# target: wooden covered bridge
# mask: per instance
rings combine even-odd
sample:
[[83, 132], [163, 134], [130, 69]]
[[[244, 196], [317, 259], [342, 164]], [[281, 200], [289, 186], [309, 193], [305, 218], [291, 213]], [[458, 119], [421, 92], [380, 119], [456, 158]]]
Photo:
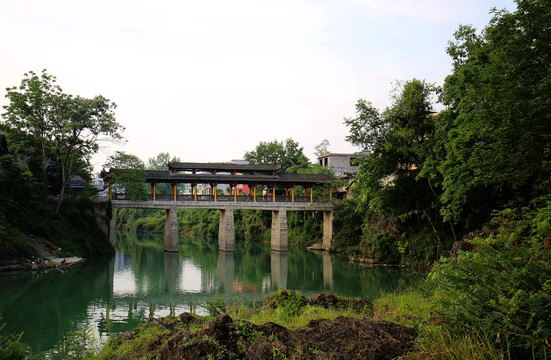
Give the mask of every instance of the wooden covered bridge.
[[[117, 192], [116, 179], [121, 170], [113, 169], [104, 174], [104, 181], [108, 183], [110, 200], [113, 208], [136, 208], [165, 209], [167, 214], [164, 251], [178, 251], [178, 234], [177, 209], [220, 209], [219, 246], [220, 251], [233, 251], [235, 239], [233, 211], [245, 209], [254, 210], [272, 210], [272, 223], [271, 246], [272, 250], [287, 251], [288, 247], [287, 218], [287, 211], [323, 211], [324, 219], [322, 244], [320, 248], [329, 249], [332, 237], [333, 195], [331, 184], [336, 179], [326, 174], [278, 174], [279, 166], [271, 165], [220, 163], [192, 163], [176, 162], [167, 164], [168, 171], [146, 171], [145, 178], [151, 189], [148, 200], [131, 200], [130, 194]], [[158, 193], [158, 184], [170, 184], [170, 193]], [[186, 184], [190, 190], [187, 194], [178, 193], [178, 184]], [[113, 216], [110, 233], [114, 234], [114, 218]], [[230, 188], [227, 194], [220, 190]], [[295, 190], [301, 188], [301, 195]]]

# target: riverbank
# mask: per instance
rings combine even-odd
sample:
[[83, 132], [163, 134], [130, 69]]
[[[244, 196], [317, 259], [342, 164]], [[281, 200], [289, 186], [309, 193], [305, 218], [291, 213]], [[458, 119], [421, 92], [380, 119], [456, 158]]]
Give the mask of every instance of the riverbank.
[[0, 272], [5, 271], [36, 270], [47, 270], [53, 268], [65, 268], [80, 265], [86, 262], [86, 258], [75, 256], [64, 256], [62, 248], [41, 237], [34, 235], [20, 233], [21, 241], [24, 241], [33, 251], [32, 255], [23, 257], [15, 256], [10, 259], [0, 259]]
[[200, 317], [189, 313], [183, 313], [177, 317], [152, 318], [134, 330], [123, 334], [109, 342], [98, 355], [98, 359], [160, 358], [205, 359], [212, 358], [235, 359], [387, 359], [406, 354], [411, 349], [418, 330], [413, 328], [373, 318], [373, 303], [360, 299], [341, 298], [325, 293], [315, 295], [308, 299], [297, 292], [282, 290], [267, 297], [259, 309], [228, 304], [219, 299], [207, 302], [206, 307], [211, 316]]
[[473, 331], [456, 332], [450, 331], [442, 319], [436, 316], [436, 305], [418, 289], [402, 293], [388, 294], [372, 302], [359, 299], [344, 298], [324, 293], [315, 295], [308, 299], [296, 292], [281, 290], [266, 298], [260, 308], [225, 303], [220, 298], [206, 303], [210, 316], [200, 316], [185, 312], [176, 317], [151, 318], [137, 328], [112, 339], [97, 353], [90, 357], [94, 359], [276, 359], [390, 359], [400, 358], [404, 360], [425, 359], [504, 359], [504, 352], [484, 336]]

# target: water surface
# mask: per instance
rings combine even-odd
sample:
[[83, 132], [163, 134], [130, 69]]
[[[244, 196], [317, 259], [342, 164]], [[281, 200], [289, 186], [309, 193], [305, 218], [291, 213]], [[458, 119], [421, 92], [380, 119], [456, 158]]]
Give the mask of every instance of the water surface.
[[90, 260], [84, 265], [63, 271], [31, 272], [0, 274], [0, 313], [6, 326], [4, 332], [17, 333], [24, 332], [23, 338], [37, 353], [50, 350], [67, 335], [69, 331], [90, 328], [97, 339], [103, 342], [113, 335], [133, 329], [150, 316], [164, 316], [189, 311], [205, 314], [200, 305], [218, 295], [229, 301], [237, 297], [238, 301], [261, 303], [267, 294], [282, 288], [300, 290], [306, 297], [324, 291], [339, 295], [374, 299], [383, 293], [407, 287], [420, 277], [410, 269], [389, 267], [368, 267], [348, 262], [345, 258], [323, 252], [314, 252], [291, 246], [288, 252], [271, 252], [269, 244], [246, 244], [238, 242], [234, 253], [219, 252], [215, 239], [180, 239], [179, 253], [164, 253], [163, 248], [163, 237], [158, 235], [120, 235], [117, 239], [117, 250], [114, 255]]

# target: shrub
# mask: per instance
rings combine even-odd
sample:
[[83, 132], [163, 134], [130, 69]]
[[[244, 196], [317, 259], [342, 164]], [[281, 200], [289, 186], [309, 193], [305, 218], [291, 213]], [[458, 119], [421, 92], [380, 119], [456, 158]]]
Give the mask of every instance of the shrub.
[[497, 214], [493, 221], [494, 230], [488, 235], [475, 237], [471, 242], [474, 246], [474, 252], [459, 252], [457, 259], [447, 259], [432, 273], [431, 278], [436, 284], [435, 298], [442, 307], [442, 317], [455, 329], [478, 330], [493, 337], [502, 348], [509, 348], [512, 354], [520, 358], [533, 357], [544, 357], [551, 349], [551, 197], [534, 204], [535, 210], [524, 209], [520, 210], [507, 209]]

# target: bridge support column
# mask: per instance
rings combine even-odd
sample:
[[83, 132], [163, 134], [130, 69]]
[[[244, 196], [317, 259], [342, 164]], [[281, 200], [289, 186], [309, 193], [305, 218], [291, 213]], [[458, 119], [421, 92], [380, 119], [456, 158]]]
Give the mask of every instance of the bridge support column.
[[176, 208], [172, 207], [166, 210], [165, 238], [164, 247], [164, 251], [171, 252], [178, 252], [178, 231], [177, 212]]
[[219, 235], [219, 251], [234, 251], [235, 234], [234, 221], [234, 215], [232, 209], [221, 209], [220, 212]]
[[271, 250], [282, 251], [288, 251], [288, 228], [286, 212], [285, 210], [279, 210], [275, 211], [272, 211], [272, 216], [271, 239]]
[[333, 211], [324, 211], [323, 214], [324, 214], [323, 227], [323, 239], [322, 241], [323, 245], [323, 249], [328, 250], [331, 248], [331, 243], [333, 236]]

